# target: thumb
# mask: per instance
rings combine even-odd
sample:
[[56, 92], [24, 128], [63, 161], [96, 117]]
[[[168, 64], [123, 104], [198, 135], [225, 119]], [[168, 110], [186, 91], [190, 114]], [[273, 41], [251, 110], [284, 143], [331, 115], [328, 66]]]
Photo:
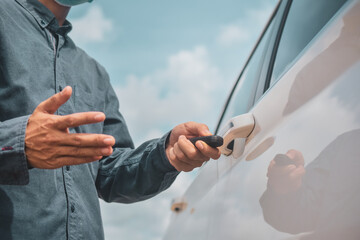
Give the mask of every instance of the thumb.
[[50, 114], [54, 114], [57, 111], [59, 107], [68, 101], [71, 96], [72, 92], [72, 88], [70, 86], [66, 86], [61, 92], [56, 94], [52, 96], [46, 100], [40, 103], [36, 109], [38, 111], [45, 112]]
[[295, 162], [296, 166], [304, 166], [304, 160], [303, 156], [301, 152], [297, 150], [292, 149], [290, 150], [286, 153], [287, 156]]
[[189, 122], [186, 124], [186, 128], [189, 134], [196, 136], [205, 136], [212, 135], [207, 125], [200, 123], [193, 122]]

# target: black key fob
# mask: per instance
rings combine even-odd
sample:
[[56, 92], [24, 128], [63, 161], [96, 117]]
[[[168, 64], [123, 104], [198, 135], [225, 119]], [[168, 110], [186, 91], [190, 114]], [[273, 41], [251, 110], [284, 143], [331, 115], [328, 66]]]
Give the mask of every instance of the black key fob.
[[214, 148], [219, 147], [223, 145], [223, 138], [220, 136], [214, 135], [209, 136], [197, 137], [189, 139], [195, 146], [196, 141], [200, 140], [204, 142], [208, 145]]
[[295, 161], [288, 157], [287, 155], [283, 154], [277, 154], [274, 159], [275, 162], [277, 166], [284, 166], [292, 164], [296, 165]]

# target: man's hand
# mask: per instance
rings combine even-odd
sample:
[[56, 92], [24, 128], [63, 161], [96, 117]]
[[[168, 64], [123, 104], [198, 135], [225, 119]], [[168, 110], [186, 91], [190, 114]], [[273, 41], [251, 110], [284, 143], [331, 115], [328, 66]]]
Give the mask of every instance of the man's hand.
[[282, 163], [281, 165], [274, 160], [271, 161], [269, 166], [267, 175], [268, 177], [268, 186], [275, 192], [279, 194], [286, 194], [291, 193], [297, 191], [301, 187], [302, 183], [302, 178], [305, 173], [304, 164], [304, 159], [300, 151], [294, 150], [289, 150], [286, 154], [289, 159], [290, 163], [288, 164]]
[[66, 102], [70, 97], [72, 93], [71, 87], [66, 87], [63, 91], [54, 95], [37, 106], [33, 113], [29, 118], [25, 136], [25, 152], [29, 165], [36, 168], [49, 169], [53, 169], [68, 165], [75, 165], [95, 161], [112, 154], [112, 147], [115, 143], [115, 139], [111, 135], [95, 134], [87, 134], [83, 133], [69, 134], [69, 128], [76, 127], [81, 125], [97, 123], [105, 120], [105, 115], [100, 112], [91, 112], [77, 113], [64, 116], [54, 115], [58, 108]]
[[171, 164], [179, 171], [183, 171], [187, 172], [192, 170], [197, 167], [200, 167], [204, 162], [209, 160], [210, 158], [214, 159], [218, 159], [221, 153], [219, 149], [208, 146], [205, 142], [201, 141], [196, 141], [196, 147], [187, 139], [202, 136], [207, 136], [211, 135], [207, 126], [203, 124], [193, 122], [189, 122], [176, 126], [172, 131], [166, 149], [166, 154]]

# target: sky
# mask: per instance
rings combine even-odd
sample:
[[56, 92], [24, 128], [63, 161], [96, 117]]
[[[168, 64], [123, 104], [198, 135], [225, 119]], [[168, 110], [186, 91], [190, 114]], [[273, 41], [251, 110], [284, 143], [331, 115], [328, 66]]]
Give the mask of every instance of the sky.
[[[120, 110], [125, 118], [136, 146], [149, 139], [161, 137], [178, 124], [189, 121], [203, 122], [213, 131], [230, 90], [238, 76], [257, 39], [270, 16], [277, 2], [273, 0], [185, 0], [181, 1], [165, 0], [150, 1], [140, 0], [136, 1], [126, 0], [94, 0], [91, 4], [87, 3], [72, 8], [68, 20], [74, 25], [70, 35], [75, 43], [107, 69], [113, 86], [120, 102]], [[169, 223], [171, 213], [170, 208], [172, 199], [181, 196], [196, 176], [197, 170], [190, 173], [181, 173], [170, 188], [152, 199], [132, 204], [109, 204], [101, 201], [101, 206], [106, 240], [130, 239], [135, 240], [157, 240], [162, 238]]]

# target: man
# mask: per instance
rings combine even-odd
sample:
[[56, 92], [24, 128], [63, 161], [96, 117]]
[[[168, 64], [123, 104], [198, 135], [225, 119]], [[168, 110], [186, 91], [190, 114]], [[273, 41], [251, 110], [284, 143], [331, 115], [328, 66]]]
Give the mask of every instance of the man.
[[169, 187], [180, 171], [190, 171], [211, 158], [217, 159], [220, 155], [219, 149], [208, 147], [204, 142], [198, 141], [195, 148], [187, 138], [210, 135], [208, 128], [202, 124], [191, 122], [176, 126], [172, 131], [161, 138], [149, 141], [135, 149], [122, 116], [119, 112], [119, 103], [103, 67], [76, 46], [67, 35], [72, 25], [65, 19], [71, 7], [87, 0], [0, 0], [0, 7], [0, 235], [2, 239], [104, 239], [98, 196], [106, 201], [128, 203], [149, 198]]
[[279, 231], [293, 234], [306, 233], [297, 239], [308, 240], [312, 239], [321, 240], [336, 240], [340, 239], [355, 240], [360, 239], [360, 208], [358, 207], [360, 199], [359, 185], [360, 179], [359, 171], [360, 167], [359, 161], [360, 151], [358, 144], [360, 141], [360, 129], [354, 129], [340, 135], [335, 139], [312, 161], [304, 168], [304, 159], [301, 152], [293, 149], [287, 152], [288, 159], [287, 163], [280, 164], [275, 159], [270, 162], [267, 175], [268, 179], [267, 189], [260, 198], [260, 203], [263, 213], [266, 222]]

